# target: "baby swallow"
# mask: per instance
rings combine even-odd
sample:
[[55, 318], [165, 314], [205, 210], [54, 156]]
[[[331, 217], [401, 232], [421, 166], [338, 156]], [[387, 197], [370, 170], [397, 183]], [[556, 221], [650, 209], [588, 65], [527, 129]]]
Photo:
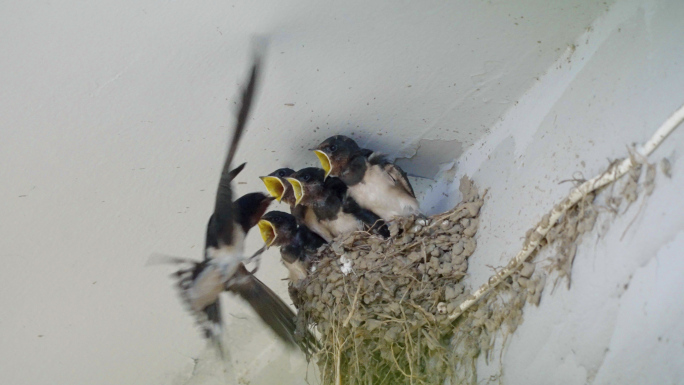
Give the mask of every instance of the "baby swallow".
[[291, 211], [295, 206], [295, 198], [293, 190], [289, 182], [284, 178], [291, 176], [295, 171], [289, 168], [281, 168], [261, 178], [269, 193], [279, 202], [283, 202], [290, 205]]
[[295, 307], [299, 310], [301, 303], [298, 283], [307, 277], [311, 263], [316, 260], [318, 247], [326, 243], [323, 239], [311, 231], [303, 224], [299, 224], [293, 215], [278, 211], [271, 211], [264, 215], [258, 224], [262, 237], [267, 247], [274, 246], [280, 246], [281, 260], [288, 270], [289, 274], [288, 292]]
[[173, 259], [177, 263], [190, 263], [190, 267], [177, 272], [178, 283], [183, 301], [189, 310], [195, 315], [207, 338], [211, 339], [223, 354], [220, 337], [223, 328], [219, 302], [219, 295], [226, 290], [235, 293], [247, 301], [264, 321], [284, 341], [290, 345], [295, 345], [295, 316], [291, 309], [270, 289], [245, 268], [244, 262], [249, 259], [244, 256], [243, 244], [245, 235], [249, 229], [256, 224], [272, 199], [260, 193], [248, 194], [233, 203], [232, 197], [231, 180], [242, 170], [243, 165], [231, 171], [231, 163], [244, 130], [255, 91], [260, 62], [256, 60], [253, 66], [247, 87], [243, 90], [241, 104], [236, 125], [221, 175], [217, 191], [214, 209], [207, 226], [205, 252], [205, 260], [201, 262], [182, 259]]
[[406, 174], [400, 167], [390, 162], [381, 154], [360, 148], [353, 139], [338, 134], [327, 139], [314, 150], [322, 165], [326, 177], [331, 176], [340, 178], [349, 188], [349, 195], [357, 201], [360, 206], [372, 211], [385, 220], [398, 216], [421, 215], [417, 199]]
[[379, 232], [381, 236], [389, 237], [389, 232], [379, 216], [368, 210], [362, 208], [347, 193], [347, 186], [340, 180], [336, 178], [325, 178], [325, 171], [321, 169], [310, 167], [298, 171], [287, 178], [294, 191], [297, 206], [302, 205], [308, 207], [304, 217], [304, 224], [328, 243], [337, 236], [355, 231], [361, 231], [367, 228]]
[[[296, 172], [289, 168], [282, 168], [277, 170], [265, 177], [261, 177], [268, 190], [271, 195], [281, 202], [287, 203], [290, 207], [290, 213], [294, 216], [297, 221], [297, 224], [305, 224], [304, 219], [311, 208], [304, 205], [296, 205], [296, 198], [291, 183], [286, 179]], [[316, 235], [315, 233], [311, 232], [311, 234]]]
[[258, 226], [263, 239], [267, 247], [275, 246], [280, 247], [280, 251], [283, 263], [287, 268], [289, 272], [289, 280], [294, 283], [306, 278], [308, 271], [308, 266], [315, 258], [318, 248], [326, 242], [323, 239], [311, 231], [303, 224], [298, 225], [294, 216], [285, 212], [277, 211], [270, 211], [261, 217]]

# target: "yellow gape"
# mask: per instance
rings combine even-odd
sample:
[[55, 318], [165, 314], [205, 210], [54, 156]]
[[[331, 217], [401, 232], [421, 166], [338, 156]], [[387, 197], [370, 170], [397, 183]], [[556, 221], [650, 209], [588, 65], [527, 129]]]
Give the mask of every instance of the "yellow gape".
[[269, 247], [273, 244], [277, 237], [277, 232], [275, 228], [272, 223], [266, 220], [262, 219], [257, 224], [261, 235], [267, 247]]
[[283, 196], [285, 190], [285, 186], [280, 178], [271, 176], [266, 176], [264, 177], [260, 177], [265, 185], [269, 193], [279, 202], [280, 202]]
[[320, 162], [323, 169], [324, 169], [325, 173], [325, 178], [327, 178], [332, 170], [332, 165], [330, 160], [327, 154], [322, 151], [318, 150], [314, 150], [314, 151]]
[[296, 206], [299, 204], [304, 196], [304, 190], [302, 185], [297, 179], [291, 178], [286, 178], [290, 183], [292, 185], [296, 200], [295, 205]]

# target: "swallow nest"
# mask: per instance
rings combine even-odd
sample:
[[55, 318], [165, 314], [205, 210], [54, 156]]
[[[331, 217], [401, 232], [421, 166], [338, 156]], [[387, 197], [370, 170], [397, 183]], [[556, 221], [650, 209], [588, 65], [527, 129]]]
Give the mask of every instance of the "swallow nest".
[[450, 211], [427, 218], [399, 218], [389, 223], [391, 238], [386, 240], [365, 232], [358, 232], [339, 238], [319, 250], [319, 259], [311, 268], [312, 274], [290, 290], [296, 295], [295, 303], [299, 303], [298, 328], [315, 327], [320, 334], [322, 347], [316, 357], [324, 384], [428, 384], [443, 383], [458, 360], [449, 346], [455, 325], [448, 319], [448, 315], [469, 295], [460, 281], [467, 273], [468, 259], [476, 249], [475, 237], [479, 222], [478, 216], [484, 200], [469, 179], [463, 178], [460, 188], [464, 200]]
[[[469, 258], [476, 249], [475, 237], [479, 222], [479, 211], [485, 201], [468, 177], [463, 177], [460, 187], [463, 199], [453, 210], [427, 218], [401, 218], [389, 223], [391, 236], [388, 241], [361, 231], [338, 239], [319, 250], [319, 259], [311, 267], [312, 274], [290, 290], [299, 306], [298, 328], [314, 327], [320, 334], [322, 347], [315, 357], [324, 384], [477, 384], [477, 357], [491, 358], [498, 335], [503, 337], [502, 346], [522, 322], [525, 303], [539, 304], [547, 273], [544, 269], [535, 269], [535, 263], [527, 262], [487, 296], [454, 321], [448, 317], [470, 294], [461, 281], [467, 272]], [[596, 219], [592, 195], [585, 198], [555, 225], [548, 243], [557, 244], [555, 262], [546, 269], [568, 279], [579, 235], [591, 230]]]
[[[502, 337], [498, 344], [501, 354], [509, 337], [523, 321], [523, 309], [526, 304], [539, 305], [548, 274], [556, 275], [554, 289], [562, 279], [570, 286], [572, 264], [583, 234], [593, 231], [601, 210], [607, 214], [603, 227], [637, 200], [640, 190], [647, 197], [653, 193], [656, 167], [647, 163], [645, 173], [639, 165], [629, 171], [622, 188], [606, 187], [586, 194], [562, 215], [526, 261], [499, 285], [453, 321], [448, 316], [465, 300], [472, 297], [461, 281], [467, 271], [468, 259], [476, 249], [475, 240], [483, 199], [471, 181], [465, 177], [461, 181], [462, 202], [450, 211], [427, 219], [401, 218], [390, 224], [392, 238], [385, 240], [360, 232], [341, 238], [319, 250], [319, 260], [313, 264], [309, 277], [291, 290], [299, 306], [298, 328], [315, 327], [321, 335], [321, 348], [315, 357], [320, 371], [323, 384], [478, 384], [477, 361], [483, 356], [487, 363], [493, 358], [497, 337]], [[669, 161], [660, 163], [664, 174], [669, 177]], [[543, 269], [534, 267], [544, 263]]]

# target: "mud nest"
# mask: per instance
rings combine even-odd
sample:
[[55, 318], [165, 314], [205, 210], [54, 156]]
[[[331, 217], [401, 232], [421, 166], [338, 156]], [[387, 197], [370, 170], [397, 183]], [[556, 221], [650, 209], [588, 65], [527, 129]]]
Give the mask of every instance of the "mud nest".
[[290, 290], [298, 297], [293, 300], [299, 305], [298, 324], [300, 328], [313, 327], [320, 333], [322, 347], [316, 358], [324, 384], [392, 384], [443, 383], [454, 362], [448, 356], [454, 327], [447, 316], [469, 295], [460, 281], [466, 274], [469, 256], [475, 251], [479, 212], [484, 200], [470, 181], [465, 178], [460, 182], [463, 201], [450, 211], [428, 218], [401, 218], [390, 223], [391, 238], [386, 240], [361, 231], [338, 239], [319, 250], [319, 259], [311, 268], [312, 274]]
[[[563, 280], [570, 286], [572, 265], [583, 234], [592, 231], [601, 211], [611, 214], [602, 227], [607, 231], [609, 220], [634, 202], [641, 190], [648, 196], [653, 192], [656, 166], [648, 163], [642, 183], [641, 167], [632, 168], [620, 192], [615, 193], [613, 185], [587, 194], [561, 216], [525, 262], [500, 284], [453, 321], [448, 317], [463, 301], [472, 297], [461, 281], [468, 269], [468, 259], [476, 249], [475, 240], [483, 198], [469, 179], [463, 177], [460, 188], [463, 199], [453, 210], [428, 218], [401, 218], [390, 224], [392, 238], [385, 240], [360, 232], [341, 238], [319, 250], [319, 258], [311, 267], [311, 275], [290, 290], [299, 309], [298, 328], [316, 328], [320, 334], [322, 347], [315, 358], [324, 384], [478, 384], [477, 362], [482, 357], [488, 364], [498, 347], [501, 355], [508, 339], [523, 322], [523, 311], [526, 304], [539, 305], [549, 274], [555, 275], [554, 289]], [[493, 382], [504, 373], [501, 365], [499, 374], [488, 378]], [[492, 267], [494, 273], [506, 267]], [[545, 248], [544, 258], [536, 259]], [[669, 168], [663, 166], [663, 172], [668, 175]], [[532, 236], [532, 228], [525, 238]]]

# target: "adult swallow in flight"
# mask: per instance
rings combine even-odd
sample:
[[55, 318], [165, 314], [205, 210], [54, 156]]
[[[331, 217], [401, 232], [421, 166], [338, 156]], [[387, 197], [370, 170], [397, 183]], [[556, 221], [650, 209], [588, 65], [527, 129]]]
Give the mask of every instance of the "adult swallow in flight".
[[389, 161], [381, 154], [365, 149], [361, 149], [354, 140], [342, 135], [337, 135], [324, 140], [314, 151], [319, 159], [327, 177], [332, 176], [340, 178], [349, 188], [349, 194], [362, 207], [372, 211], [383, 219], [388, 220], [396, 216], [421, 215], [419, 205], [412, 187], [405, 172], [398, 166]]
[[[256, 60], [253, 66], [247, 87], [243, 90], [241, 104], [236, 125], [220, 178], [214, 209], [207, 226], [205, 252], [205, 260], [201, 262], [178, 259], [172, 261], [178, 263], [190, 263], [190, 267], [177, 272], [178, 284], [183, 302], [196, 317], [206, 337], [213, 341], [223, 354], [220, 337], [223, 327], [218, 296], [224, 291], [233, 292], [247, 301], [267, 325], [284, 341], [289, 345], [295, 345], [295, 314], [276, 294], [247, 270], [244, 264], [248, 259], [244, 254], [244, 237], [249, 228], [256, 224], [272, 199], [260, 193], [248, 194], [233, 203], [232, 197], [231, 180], [241, 171], [243, 165], [231, 171], [231, 163], [244, 130], [255, 91], [260, 62]], [[310, 342], [304, 348], [312, 346]]]
[[367, 227], [385, 237], [389, 237], [389, 232], [380, 217], [371, 211], [360, 207], [347, 193], [347, 186], [337, 178], [325, 178], [325, 171], [318, 168], [310, 167], [299, 170], [286, 179], [289, 181], [294, 191], [297, 206], [301, 205], [309, 207], [304, 216], [304, 224], [310, 229], [328, 242], [340, 235], [356, 231], [364, 231]]

